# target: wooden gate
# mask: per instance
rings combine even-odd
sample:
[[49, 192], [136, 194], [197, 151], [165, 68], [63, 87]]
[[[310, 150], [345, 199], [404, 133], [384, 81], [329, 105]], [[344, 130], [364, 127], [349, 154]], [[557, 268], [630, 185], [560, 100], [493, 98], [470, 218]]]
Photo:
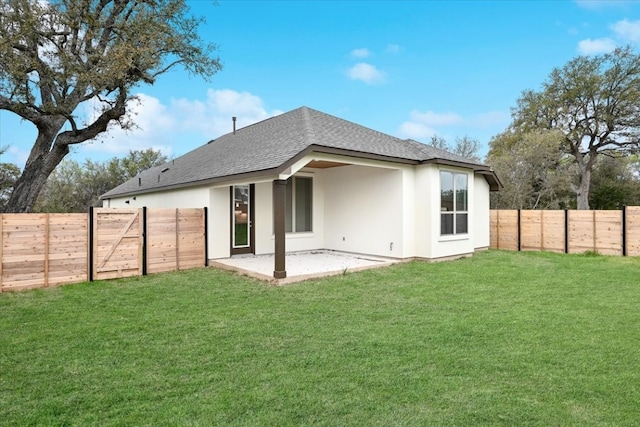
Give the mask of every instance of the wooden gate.
[[97, 208], [93, 210], [92, 263], [93, 279], [98, 280], [142, 275], [143, 261], [142, 253], [143, 243], [142, 209], [123, 209]]

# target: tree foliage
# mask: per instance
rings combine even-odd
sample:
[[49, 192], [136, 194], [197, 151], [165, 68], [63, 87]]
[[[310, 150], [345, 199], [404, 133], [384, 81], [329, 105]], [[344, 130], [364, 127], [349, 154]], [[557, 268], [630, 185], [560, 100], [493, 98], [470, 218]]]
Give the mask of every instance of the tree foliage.
[[[178, 65], [197, 75], [209, 77], [221, 68], [219, 59], [211, 55], [217, 48], [200, 40], [197, 30], [202, 21], [189, 15], [186, 0], [4, 0], [0, 5], [0, 109], [9, 110], [37, 127], [37, 136], [21, 175], [16, 181], [12, 195], [7, 204], [7, 211], [26, 212], [31, 210], [46, 179], [69, 152], [70, 146], [94, 139], [114, 123], [126, 128], [134, 124], [126, 114], [128, 104], [132, 99], [132, 89], [140, 84], [153, 84], [157, 77]], [[84, 115], [79, 113], [84, 103], [95, 109], [95, 114]]]
[[601, 156], [594, 168], [591, 181], [590, 200], [590, 206], [594, 209], [620, 209], [625, 205], [629, 205], [640, 206], [640, 178], [635, 172], [638, 166], [638, 156], [619, 156]]
[[3, 212], [8, 201], [11, 195], [14, 185], [20, 174], [20, 170], [15, 164], [9, 163], [0, 163], [0, 212]]
[[486, 162], [491, 166], [503, 183], [504, 187], [501, 191], [491, 195], [491, 204], [493, 208], [512, 209], [557, 209], [570, 207], [572, 201], [571, 181], [574, 169], [561, 148], [561, 142], [564, 136], [558, 131], [534, 131], [523, 133], [507, 131], [492, 138]]
[[589, 57], [580, 55], [561, 68], [554, 69], [539, 91], [523, 91], [513, 112], [514, 120], [512, 126], [515, 133], [523, 133], [538, 130], [557, 130], [562, 133], [561, 150], [571, 158], [577, 169], [578, 179], [575, 189], [578, 209], [589, 209], [589, 194], [591, 178], [594, 167], [602, 154], [609, 155], [614, 152], [622, 155], [638, 151], [640, 145], [640, 56], [634, 53], [630, 47], [624, 47], [607, 54]]
[[113, 158], [105, 162], [96, 162], [88, 160], [82, 165], [73, 160], [65, 159], [50, 176], [40, 195], [34, 210], [41, 212], [86, 212], [90, 206], [101, 206], [100, 196], [115, 187], [132, 178], [144, 170], [167, 162], [167, 157], [152, 149], [140, 151], [131, 151], [125, 158]]

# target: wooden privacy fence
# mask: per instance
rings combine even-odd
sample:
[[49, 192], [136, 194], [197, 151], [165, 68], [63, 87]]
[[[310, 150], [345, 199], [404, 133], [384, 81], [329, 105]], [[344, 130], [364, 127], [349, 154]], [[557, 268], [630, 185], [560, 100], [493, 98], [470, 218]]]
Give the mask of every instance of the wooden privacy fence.
[[609, 255], [640, 256], [640, 207], [626, 207], [622, 210], [593, 210], [589, 211], [567, 210], [492, 210], [490, 214], [490, 248], [520, 251], [549, 251], [569, 253], [579, 253], [591, 251]]
[[204, 266], [207, 262], [206, 235], [207, 209], [126, 209], [92, 208], [88, 214], [0, 214], [0, 292], [52, 286], [67, 283], [125, 277]]

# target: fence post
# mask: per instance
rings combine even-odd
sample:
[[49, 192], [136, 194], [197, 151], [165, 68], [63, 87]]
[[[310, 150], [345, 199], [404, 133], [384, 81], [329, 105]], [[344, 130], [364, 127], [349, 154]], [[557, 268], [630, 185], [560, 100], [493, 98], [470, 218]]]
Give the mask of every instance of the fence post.
[[142, 238], [143, 236], [142, 245], [142, 275], [145, 276], [148, 274], [148, 265], [147, 248], [147, 207], [143, 205], [142, 212]]
[[208, 207], [205, 206], [203, 209], [204, 231], [204, 267], [208, 266]]
[[626, 225], [627, 219], [627, 206], [623, 204], [622, 215], [622, 254], [623, 256], [627, 256], [627, 223]]
[[93, 275], [94, 253], [93, 254], [94, 247], [93, 243], [94, 233], [94, 220], [93, 222], [94, 214], [94, 207], [90, 205], [88, 215], [88, 275], [88, 279], [90, 283], [94, 281]]
[[518, 209], [517, 212], [517, 249], [520, 253], [521, 249], [521, 209]]
[[569, 216], [568, 209], [565, 209], [564, 228], [564, 251], [565, 253], [569, 253]]

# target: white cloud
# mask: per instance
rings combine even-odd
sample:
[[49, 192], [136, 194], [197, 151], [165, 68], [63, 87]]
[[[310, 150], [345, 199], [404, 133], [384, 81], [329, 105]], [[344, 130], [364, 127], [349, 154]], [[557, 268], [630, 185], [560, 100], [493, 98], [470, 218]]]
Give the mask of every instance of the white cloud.
[[357, 64], [348, 70], [347, 74], [351, 79], [356, 80], [360, 80], [368, 84], [375, 84], [384, 82], [384, 73], [371, 64], [361, 62]]
[[355, 49], [351, 51], [350, 55], [355, 58], [365, 58], [370, 57], [371, 53], [367, 48], [358, 48], [360, 49]]
[[450, 139], [452, 134], [462, 135], [476, 132], [480, 130], [495, 129], [501, 129], [507, 126], [511, 116], [505, 112], [493, 111], [480, 113], [466, 117], [451, 112], [439, 113], [431, 111], [421, 112], [417, 110], [413, 110], [410, 114], [409, 120], [402, 123], [399, 129], [399, 134], [405, 137], [416, 139], [422, 139], [429, 138], [435, 135], [441, 136], [445, 136]]
[[492, 127], [495, 125], [504, 125], [509, 122], [511, 117], [509, 113], [497, 111], [490, 111], [492, 112], [481, 113], [474, 116], [469, 120], [470, 124], [480, 128], [487, 127]]
[[[129, 129], [123, 129], [115, 123], [111, 124], [108, 130], [93, 141], [81, 145], [80, 149], [89, 152], [100, 152], [115, 156], [126, 154], [131, 150], [140, 150], [151, 148], [161, 151], [169, 157], [172, 153], [172, 148], [164, 138], [177, 126], [173, 116], [163, 104], [156, 98], [139, 92], [136, 98], [128, 103], [127, 119], [135, 124]], [[89, 116], [92, 121], [99, 115], [99, 106], [97, 102], [92, 105], [93, 111]]]
[[427, 111], [423, 113], [416, 110], [413, 110], [410, 115], [412, 121], [421, 122], [428, 126], [445, 126], [461, 124], [464, 122], [463, 118], [457, 114], [453, 113], [436, 113], [432, 111]]
[[6, 148], [6, 154], [10, 156], [9, 162], [17, 165], [22, 168], [29, 156], [29, 152], [13, 145]]
[[611, 28], [614, 32], [616, 36], [624, 41], [633, 42], [640, 42], [640, 20], [634, 21], [630, 21], [625, 19], [612, 25]]
[[129, 130], [122, 130], [117, 125], [112, 127], [95, 142], [81, 145], [80, 149], [92, 152], [101, 152], [113, 156], [126, 154], [130, 150], [137, 150], [151, 148], [162, 151], [166, 155], [181, 154], [200, 145], [209, 140], [232, 131], [232, 115], [237, 117], [236, 128], [240, 128], [282, 113], [280, 110], [266, 111], [261, 98], [248, 92], [239, 92], [228, 89], [217, 90], [209, 89], [205, 99], [172, 99], [168, 105], [163, 104], [158, 98], [141, 93], [137, 95], [137, 101], [132, 103], [129, 108], [131, 118], [136, 126]]
[[578, 50], [581, 54], [585, 55], [605, 53], [608, 53], [612, 51], [616, 48], [616, 44], [614, 40], [609, 38], [602, 38], [598, 39], [589, 39], [581, 40], [578, 45]]
[[437, 134], [434, 130], [423, 124], [410, 121], [406, 121], [401, 125], [399, 130], [400, 134], [406, 137], [414, 139], [418, 139], [429, 138]]
[[197, 130], [210, 138], [232, 131], [232, 117], [237, 117], [236, 128], [240, 128], [282, 113], [280, 110], [267, 111], [264, 107], [262, 99], [248, 92], [239, 92], [227, 89], [219, 90], [208, 89], [206, 100], [190, 100], [183, 98], [172, 101], [172, 108], [185, 130]]

